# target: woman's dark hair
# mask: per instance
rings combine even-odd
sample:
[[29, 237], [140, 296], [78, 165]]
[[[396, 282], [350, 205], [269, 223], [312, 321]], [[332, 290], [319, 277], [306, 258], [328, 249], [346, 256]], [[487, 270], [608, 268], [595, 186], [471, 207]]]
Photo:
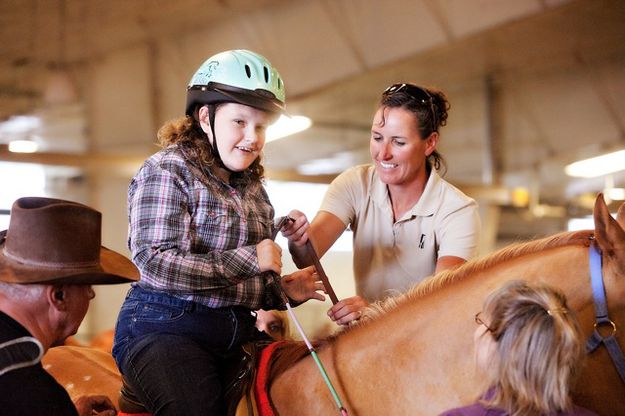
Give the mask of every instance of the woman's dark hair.
[[[185, 116], [166, 122], [159, 130], [157, 136], [159, 146], [166, 147], [172, 145], [177, 145], [184, 149], [184, 153], [189, 157], [190, 162], [202, 169], [208, 168], [219, 163], [213, 154], [209, 140], [196, 118], [192, 116]], [[264, 177], [264, 168], [261, 162], [260, 155], [248, 168], [240, 172], [232, 172], [230, 178], [230, 185], [244, 188], [254, 182], [261, 181]]]
[[[385, 90], [380, 100], [379, 106], [393, 108], [402, 108], [413, 113], [418, 123], [418, 130], [422, 139], [425, 140], [434, 132], [439, 132], [440, 127], [447, 125], [448, 112], [450, 105], [446, 96], [442, 91], [432, 88], [419, 87], [413, 84], [394, 84]], [[428, 157], [428, 174], [432, 167], [439, 171], [443, 167], [443, 175], [446, 170], [446, 164], [444, 159], [438, 151], [434, 150]]]

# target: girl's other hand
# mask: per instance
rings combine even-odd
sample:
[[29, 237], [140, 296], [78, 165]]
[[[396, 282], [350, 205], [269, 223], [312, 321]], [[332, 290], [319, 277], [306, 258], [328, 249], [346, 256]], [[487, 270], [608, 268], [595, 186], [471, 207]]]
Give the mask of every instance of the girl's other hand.
[[259, 266], [261, 272], [272, 271], [278, 274], [281, 274], [282, 263], [281, 258], [282, 249], [279, 245], [270, 239], [265, 239], [256, 245], [256, 250]]

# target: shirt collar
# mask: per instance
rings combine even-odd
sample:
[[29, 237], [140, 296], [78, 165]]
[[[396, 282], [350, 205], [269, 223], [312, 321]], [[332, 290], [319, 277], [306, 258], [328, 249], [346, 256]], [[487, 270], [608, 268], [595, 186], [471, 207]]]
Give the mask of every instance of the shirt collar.
[[[410, 211], [411, 216], [420, 216], [425, 217], [433, 215], [435, 212], [438, 204], [436, 194], [441, 179], [436, 170], [432, 169], [425, 187], [424, 191], [419, 200]], [[371, 189], [371, 197], [375, 202], [381, 206], [387, 205], [390, 209], [390, 199], [389, 199], [387, 186], [380, 180], [373, 166], [373, 177]]]
[[411, 214], [418, 216], [432, 216], [436, 211], [438, 204], [438, 199], [436, 193], [439, 186], [438, 186], [441, 179], [436, 170], [432, 169], [424, 190], [419, 200], [411, 210]]

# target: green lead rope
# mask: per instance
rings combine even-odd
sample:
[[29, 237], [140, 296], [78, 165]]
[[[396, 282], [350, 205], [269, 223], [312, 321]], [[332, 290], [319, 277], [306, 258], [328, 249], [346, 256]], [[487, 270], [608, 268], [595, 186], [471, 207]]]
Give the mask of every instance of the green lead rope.
[[[344, 407], [341, 400], [328, 375], [325, 369], [314, 348], [308, 339], [287, 300], [285, 303], [289, 315], [297, 328], [320, 371], [325, 382], [332, 395], [340, 414], [344, 416], [348, 415], [347, 411]], [[286, 297], [282, 291], [283, 298]]]
[[[341, 400], [328, 375], [314, 348], [308, 339], [292, 309], [287, 297], [276, 278], [277, 274], [272, 273], [272, 277], [274, 285], [282, 301], [285, 305], [289, 316], [294, 323], [298, 331], [302, 337], [318, 368], [319, 369], [326, 384], [329, 389], [341, 416], [348, 416], [348, 412], [344, 407]], [[273, 233], [272, 238], [274, 241], [281, 228], [293, 219], [287, 216], [279, 218], [279, 219]], [[332, 295], [334, 295], [333, 300], [335, 304], [334, 298], [336, 297], [332, 290]]]

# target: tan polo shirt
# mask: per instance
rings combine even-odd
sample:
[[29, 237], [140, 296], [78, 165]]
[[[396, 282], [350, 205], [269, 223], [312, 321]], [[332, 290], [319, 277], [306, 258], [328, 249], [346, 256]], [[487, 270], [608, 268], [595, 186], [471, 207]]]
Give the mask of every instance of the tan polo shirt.
[[438, 258], [444, 256], [456, 256], [467, 260], [477, 254], [480, 223], [477, 203], [440, 177], [434, 169], [431, 173], [421, 198], [402, 218], [394, 223], [391, 204], [386, 185], [380, 181], [373, 165], [361, 165], [350, 169], [338, 176], [331, 184], [319, 209], [334, 214], [353, 231], [354, 255], [353, 259], [357, 293], [371, 302], [403, 292], [433, 273]]

